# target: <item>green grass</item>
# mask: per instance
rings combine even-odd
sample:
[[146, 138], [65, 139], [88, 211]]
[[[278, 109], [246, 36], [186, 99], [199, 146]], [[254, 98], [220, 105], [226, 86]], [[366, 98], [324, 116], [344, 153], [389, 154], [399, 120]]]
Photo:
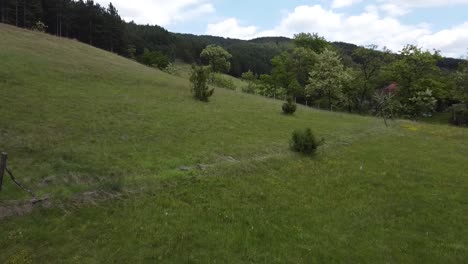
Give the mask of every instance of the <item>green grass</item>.
[[[388, 129], [380, 119], [299, 108], [294, 116], [281, 115], [281, 102], [218, 88], [209, 103], [196, 102], [190, 95], [186, 78], [172, 76], [100, 50], [72, 41], [0, 25], [0, 99], [0, 149], [9, 151], [11, 167], [18, 177], [42, 196], [48, 195], [57, 206], [51, 209], [38, 209], [29, 215], [0, 220], [0, 263], [142, 263], [212, 263], [314, 263], [319, 262], [382, 263], [461, 263], [468, 258], [468, 143], [468, 129], [395, 120]], [[313, 159], [290, 153], [288, 143], [293, 130], [311, 127], [315, 134], [326, 139], [326, 144]], [[109, 200], [78, 205], [66, 202], [75, 194], [115, 186], [122, 187], [122, 197]], [[0, 194], [0, 205], [7, 200], [27, 198], [6, 179], [4, 189]], [[179, 166], [194, 166], [201, 163], [212, 165], [206, 170], [179, 171]]]

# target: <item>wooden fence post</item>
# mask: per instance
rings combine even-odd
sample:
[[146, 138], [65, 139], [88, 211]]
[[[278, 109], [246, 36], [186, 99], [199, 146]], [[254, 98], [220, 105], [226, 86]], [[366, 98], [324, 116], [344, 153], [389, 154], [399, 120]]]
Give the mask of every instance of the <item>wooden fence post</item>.
[[7, 162], [7, 158], [8, 154], [4, 152], [1, 153], [0, 164], [0, 192], [2, 189], [3, 179], [6, 168]]

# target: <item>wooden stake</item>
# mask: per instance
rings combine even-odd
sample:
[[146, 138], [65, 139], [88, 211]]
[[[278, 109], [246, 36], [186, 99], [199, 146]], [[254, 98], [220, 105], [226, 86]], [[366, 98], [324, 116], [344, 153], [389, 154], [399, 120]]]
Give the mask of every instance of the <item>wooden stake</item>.
[[7, 162], [7, 158], [8, 154], [4, 152], [1, 153], [0, 164], [0, 192], [2, 189], [3, 177], [5, 173]]

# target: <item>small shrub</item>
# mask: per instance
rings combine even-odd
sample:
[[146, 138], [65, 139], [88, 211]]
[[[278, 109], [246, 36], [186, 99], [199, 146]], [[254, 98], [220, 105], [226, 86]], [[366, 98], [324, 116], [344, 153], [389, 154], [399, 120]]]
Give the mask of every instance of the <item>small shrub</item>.
[[195, 98], [199, 100], [204, 102], [208, 102], [209, 97], [213, 96], [214, 90], [215, 89], [209, 89], [208, 83], [208, 79], [210, 74], [210, 70], [207, 68], [202, 67], [204, 66], [194, 66], [192, 69], [192, 73], [190, 78], [191, 86], [191, 90], [194, 95]]
[[174, 64], [173, 63], [169, 63], [166, 68], [163, 69], [163, 71], [167, 73], [172, 75], [176, 75], [177, 74], [177, 70]]
[[319, 146], [323, 145], [324, 141], [323, 139], [321, 140], [317, 140], [317, 139], [312, 132], [310, 128], [308, 128], [303, 131], [294, 131], [292, 135], [291, 144], [291, 148], [293, 151], [301, 153], [307, 155], [311, 155], [315, 154]]
[[287, 100], [287, 102], [283, 104], [282, 109], [284, 114], [291, 115], [295, 113], [297, 109], [297, 105], [294, 103], [292, 98], [290, 96]]
[[35, 31], [41, 32], [45, 33], [48, 27], [41, 21], [37, 21], [35, 24], [34, 26], [33, 24], [32, 30]]

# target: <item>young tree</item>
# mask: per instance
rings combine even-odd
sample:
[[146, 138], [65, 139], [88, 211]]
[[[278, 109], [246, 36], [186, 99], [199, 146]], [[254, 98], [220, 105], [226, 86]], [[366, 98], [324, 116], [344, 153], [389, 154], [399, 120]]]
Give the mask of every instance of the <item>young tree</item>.
[[211, 70], [216, 73], [222, 72], [227, 73], [225, 72], [229, 72], [231, 65], [230, 61], [232, 57], [232, 55], [223, 48], [217, 45], [209, 45], [201, 52], [200, 56], [202, 60], [206, 62], [211, 66]]
[[384, 90], [377, 91], [374, 95], [373, 97], [374, 101], [374, 111], [376, 115], [382, 117], [386, 126], [388, 127], [388, 124], [387, 120], [392, 117], [395, 110], [396, 105], [396, 101], [394, 100], [395, 94], [394, 92], [383, 89]]
[[311, 68], [309, 82], [306, 88], [306, 92], [308, 96], [317, 95], [327, 97], [329, 110], [332, 111], [333, 104], [340, 100], [342, 96], [343, 83], [350, 81], [350, 73], [343, 65], [340, 57], [336, 52], [326, 49], [325, 51], [317, 56], [317, 63]]
[[292, 97], [288, 97], [286, 101], [283, 105], [282, 107], [283, 113], [287, 115], [291, 115], [295, 113], [297, 109], [297, 106], [295, 102], [294, 102]]
[[208, 102], [209, 98], [213, 95], [214, 91], [214, 89], [209, 89], [208, 83], [208, 79], [210, 74], [210, 69], [208, 69], [202, 66], [193, 66], [192, 69], [192, 73], [190, 79], [191, 86], [191, 90], [194, 95], [196, 99], [204, 102]]

